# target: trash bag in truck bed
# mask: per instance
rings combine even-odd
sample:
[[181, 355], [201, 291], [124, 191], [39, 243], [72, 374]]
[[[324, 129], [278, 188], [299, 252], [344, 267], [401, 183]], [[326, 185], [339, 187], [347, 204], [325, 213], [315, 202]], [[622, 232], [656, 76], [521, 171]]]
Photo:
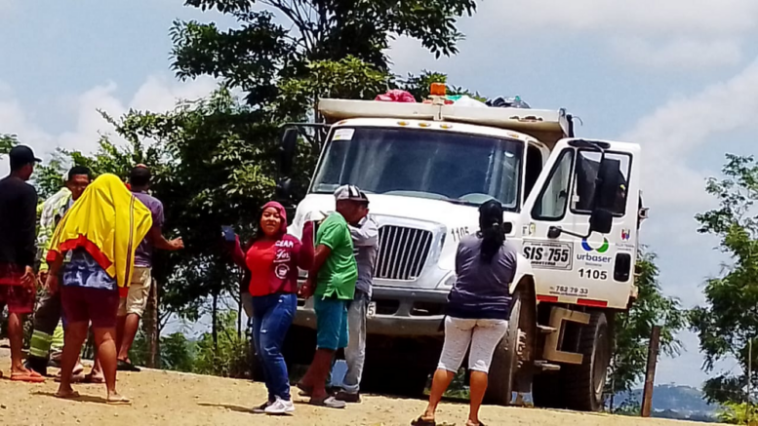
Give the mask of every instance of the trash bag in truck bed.
[[519, 108], [530, 109], [531, 107], [518, 96], [513, 97], [500, 97], [489, 99], [485, 104], [490, 107], [507, 108]]

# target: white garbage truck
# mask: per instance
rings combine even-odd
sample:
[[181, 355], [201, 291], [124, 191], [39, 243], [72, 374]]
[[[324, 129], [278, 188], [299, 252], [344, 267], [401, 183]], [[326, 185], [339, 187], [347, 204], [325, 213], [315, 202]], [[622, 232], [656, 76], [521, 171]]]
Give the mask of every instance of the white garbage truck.
[[[519, 248], [516, 276], [510, 287], [513, 300], [508, 332], [497, 348], [491, 369], [487, 401], [508, 406], [521, 394], [531, 393], [535, 406], [594, 411], [602, 408], [604, 387], [612, 354], [614, 314], [627, 310], [636, 297], [635, 274], [639, 224], [646, 216], [640, 189], [641, 158], [639, 144], [575, 137], [571, 115], [559, 110], [462, 106], [446, 101], [443, 85], [433, 86], [431, 99], [424, 103], [322, 99], [317, 107], [327, 124], [315, 125], [325, 136], [307, 195], [299, 203], [289, 231], [298, 237], [306, 220], [317, 220], [334, 209], [333, 191], [342, 184], [356, 184], [370, 198], [370, 213], [379, 225], [380, 239], [371, 304], [369, 308], [367, 355], [362, 386], [364, 390], [420, 395], [435, 367], [440, 353], [447, 296], [456, 279], [454, 262], [459, 239], [478, 230], [478, 206], [493, 198], [503, 203], [507, 240]], [[310, 363], [315, 345], [315, 316], [311, 301], [301, 301], [284, 349], [289, 362]], [[284, 163], [291, 164], [298, 136], [304, 129], [294, 125], [285, 129], [281, 150]]]

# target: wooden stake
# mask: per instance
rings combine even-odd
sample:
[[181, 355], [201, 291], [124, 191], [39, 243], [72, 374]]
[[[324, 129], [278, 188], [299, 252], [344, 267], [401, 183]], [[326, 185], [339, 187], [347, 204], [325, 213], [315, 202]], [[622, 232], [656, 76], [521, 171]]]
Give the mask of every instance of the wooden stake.
[[641, 410], [641, 417], [650, 417], [652, 409], [652, 401], [655, 373], [658, 356], [661, 326], [653, 326], [652, 333], [650, 339], [646, 376], [643, 394], [643, 398]]

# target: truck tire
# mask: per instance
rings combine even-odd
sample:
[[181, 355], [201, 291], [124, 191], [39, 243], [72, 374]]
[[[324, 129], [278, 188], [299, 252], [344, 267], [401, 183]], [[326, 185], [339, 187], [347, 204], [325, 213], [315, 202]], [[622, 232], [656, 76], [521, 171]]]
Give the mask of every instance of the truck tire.
[[371, 362], [367, 360], [365, 364], [360, 386], [363, 392], [411, 397], [417, 397], [422, 395], [426, 387], [431, 370], [417, 365], [403, 365], [403, 361], [391, 362]]
[[506, 334], [496, 348], [490, 368], [488, 389], [486, 395], [486, 400], [490, 403], [501, 405], [510, 405], [512, 401], [512, 393], [516, 391], [526, 393], [531, 385], [532, 375], [531, 361], [535, 336], [534, 331], [536, 322], [534, 296], [533, 291], [530, 286], [524, 286], [520, 285], [513, 296], [511, 313]]
[[532, 386], [532, 396], [535, 407], [542, 408], [553, 408], [555, 409], [566, 408], [565, 394], [562, 389], [562, 377], [560, 372], [550, 374], [542, 374], [535, 376]]
[[582, 411], [599, 411], [604, 407], [603, 394], [612, 352], [611, 341], [611, 331], [605, 312], [592, 312], [590, 322], [587, 326], [582, 327], [579, 339], [579, 351], [583, 356], [583, 363], [579, 365], [563, 365], [564, 384], [566, 403], [567, 408]]

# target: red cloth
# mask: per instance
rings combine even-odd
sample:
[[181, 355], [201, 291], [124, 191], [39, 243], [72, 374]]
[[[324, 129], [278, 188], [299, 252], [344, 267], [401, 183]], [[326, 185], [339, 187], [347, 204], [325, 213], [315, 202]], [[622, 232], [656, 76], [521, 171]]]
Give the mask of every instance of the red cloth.
[[14, 285], [0, 284], [0, 306], [7, 305], [9, 313], [22, 314], [27, 314], [32, 313], [34, 309], [36, 290], [34, 286], [28, 287], [21, 285], [19, 279], [19, 285]]
[[71, 285], [71, 286], [61, 286], [61, 301], [63, 312], [68, 323], [79, 323], [83, 322], [87, 323], [91, 322], [93, 328], [115, 328], [117, 324], [117, 317], [119, 305], [119, 292], [112, 290], [93, 288], [80, 287]]
[[393, 89], [384, 94], [379, 95], [374, 99], [378, 101], [396, 102], [411, 103], [415, 103], [416, 101], [412, 94], [406, 91], [397, 89]]
[[270, 202], [264, 206], [263, 210], [272, 207], [278, 210], [282, 221], [280, 233], [276, 239], [268, 239], [260, 238], [252, 242], [245, 255], [237, 239], [234, 255], [234, 260], [239, 266], [247, 268], [251, 273], [251, 279], [249, 289], [251, 296], [263, 296], [276, 293], [296, 293], [298, 288], [298, 268], [308, 270], [311, 266], [314, 254], [313, 241], [313, 226], [311, 222], [306, 223], [303, 232], [303, 243], [294, 236], [286, 234], [287, 224], [286, 212], [281, 204], [274, 202]]
[[19, 286], [23, 285], [21, 279], [25, 271], [25, 269], [15, 264], [5, 263], [0, 263], [0, 285]]

